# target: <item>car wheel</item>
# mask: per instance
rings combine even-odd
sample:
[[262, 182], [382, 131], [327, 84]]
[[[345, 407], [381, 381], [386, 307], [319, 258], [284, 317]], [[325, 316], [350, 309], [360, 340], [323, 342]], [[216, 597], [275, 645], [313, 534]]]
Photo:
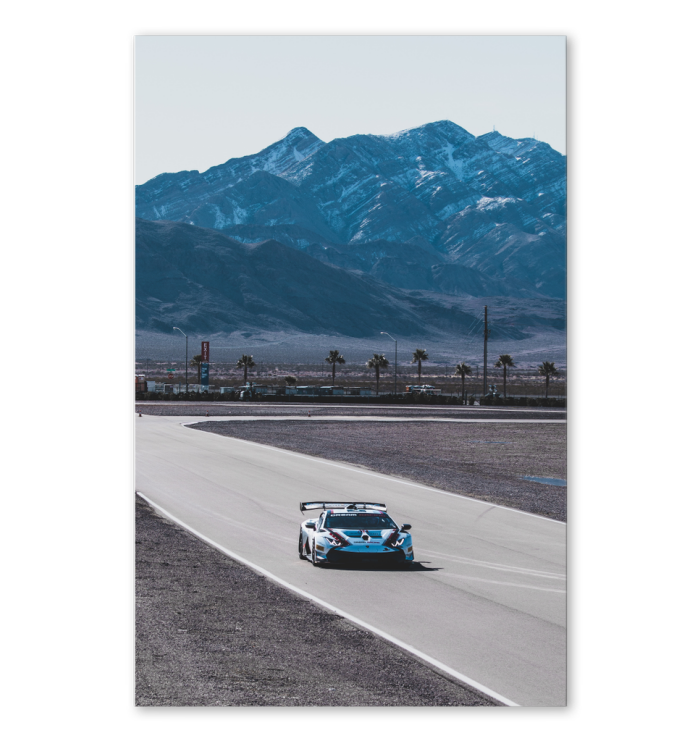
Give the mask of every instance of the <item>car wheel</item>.
[[306, 557], [304, 553], [303, 536], [301, 532], [300, 531], [298, 549], [299, 559], [302, 560], [306, 560]]

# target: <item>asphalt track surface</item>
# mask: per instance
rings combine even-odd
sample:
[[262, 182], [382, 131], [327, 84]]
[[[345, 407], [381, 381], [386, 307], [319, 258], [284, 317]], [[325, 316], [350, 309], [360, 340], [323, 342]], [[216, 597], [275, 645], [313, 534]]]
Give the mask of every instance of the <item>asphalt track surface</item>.
[[[185, 426], [203, 418], [148, 416], [136, 419], [136, 489], [166, 513], [224, 551], [302, 593], [392, 640], [502, 702], [528, 706], [562, 706], [566, 704], [566, 524], [462, 497], [347, 465], [190, 429]], [[299, 501], [315, 499], [365, 500], [385, 502], [395, 520], [412, 523], [417, 563], [407, 571], [354, 568], [315, 569], [295, 556], [300, 522]]]

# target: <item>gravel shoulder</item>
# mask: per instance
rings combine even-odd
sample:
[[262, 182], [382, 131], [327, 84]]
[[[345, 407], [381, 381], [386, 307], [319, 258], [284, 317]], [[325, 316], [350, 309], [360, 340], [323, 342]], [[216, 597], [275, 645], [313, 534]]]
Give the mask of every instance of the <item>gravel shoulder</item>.
[[564, 521], [567, 515], [567, 488], [523, 480], [527, 476], [566, 480], [566, 424], [453, 424], [423, 421], [400, 422], [362, 421], [347, 422], [295, 420], [261, 421], [207, 421], [191, 425], [195, 429], [270, 445], [306, 454], [366, 467], [377, 472], [400, 477], [452, 492]]
[[135, 702], [136, 706], [491, 706], [497, 703], [441, 674], [370, 633], [288, 591], [225, 556], [166, 519], [137, 496], [136, 501]]

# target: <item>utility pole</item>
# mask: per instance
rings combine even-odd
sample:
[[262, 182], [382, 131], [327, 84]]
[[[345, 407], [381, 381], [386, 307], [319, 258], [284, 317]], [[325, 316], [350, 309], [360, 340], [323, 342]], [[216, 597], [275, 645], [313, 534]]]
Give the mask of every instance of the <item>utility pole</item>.
[[484, 308], [484, 365], [483, 388], [483, 395], [485, 396], [487, 393], [487, 350], [488, 330], [487, 307], [486, 305]]
[[185, 364], [186, 386], [186, 394], [189, 391], [188, 380], [188, 337], [180, 328], [174, 327], [173, 326], [173, 330], [177, 330], [185, 337], [186, 341], [186, 349]]
[[394, 394], [396, 397], [397, 393], [397, 342], [395, 339], [395, 352], [394, 375]]
[[385, 332], [380, 332], [380, 334], [384, 334], [386, 335], [395, 342], [395, 353], [394, 374], [394, 395], [397, 396], [397, 340], [390, 335], [389, 333]]

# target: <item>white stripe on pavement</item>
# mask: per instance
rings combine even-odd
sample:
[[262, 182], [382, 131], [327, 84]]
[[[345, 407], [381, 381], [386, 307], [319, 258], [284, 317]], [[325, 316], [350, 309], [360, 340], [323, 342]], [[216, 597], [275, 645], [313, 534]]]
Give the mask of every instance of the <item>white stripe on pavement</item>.
[[360, 626], [408, 652], [425, 662], [465, 684], [508, 706], [520, 707], [516, 703], [470, 678], [454, 670], [410, 645], [330, 604], [300, 589], [224, 547], [194, 529], [174, 516], [151, 500], [138, 490], [136, 494], [160, 512], [167, 518], [226, 555], [287, 589]]

